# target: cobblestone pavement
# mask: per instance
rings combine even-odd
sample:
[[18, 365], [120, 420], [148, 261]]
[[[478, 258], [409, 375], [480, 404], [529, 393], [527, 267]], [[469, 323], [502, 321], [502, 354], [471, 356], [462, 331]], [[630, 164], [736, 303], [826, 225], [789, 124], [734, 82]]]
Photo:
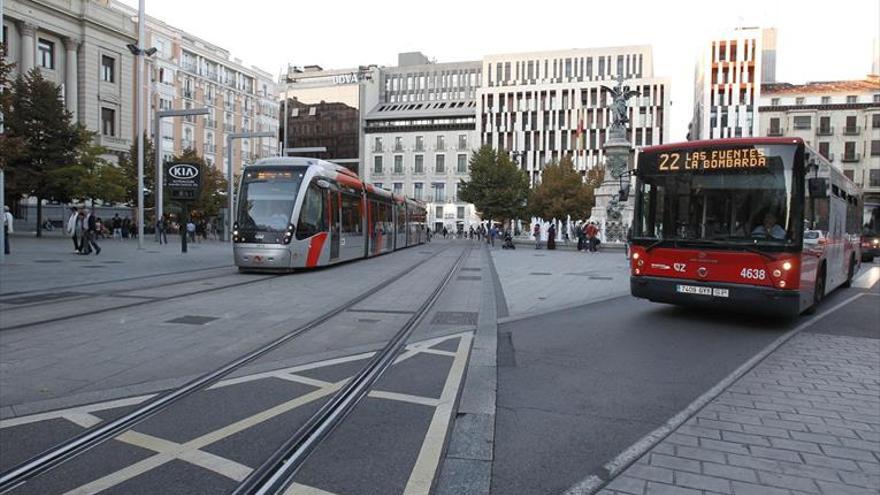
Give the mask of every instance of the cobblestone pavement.
[[732, 494], [736, 495], [831, 494], [880, 494], [880, 339], [830, 335], [803, 332], [792, 338], [623, 472], [599, 493], [603, 495], [624, 494]]

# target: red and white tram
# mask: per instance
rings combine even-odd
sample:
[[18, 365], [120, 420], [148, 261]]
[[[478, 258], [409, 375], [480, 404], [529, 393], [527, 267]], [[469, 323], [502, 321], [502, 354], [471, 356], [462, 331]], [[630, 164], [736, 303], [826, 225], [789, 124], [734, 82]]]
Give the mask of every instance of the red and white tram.
[[324, 266], [355, 259], [369, 257], [424, 243], [425, 237], [426, 208], [419, 202], [364, 183], [353, 172], [339, 165], [313, 158], [278, 157], [260, 160], [244, 169], [238, 193], [238, 201], [233, 234], [235, 264], [242, 270], [286, 270]]

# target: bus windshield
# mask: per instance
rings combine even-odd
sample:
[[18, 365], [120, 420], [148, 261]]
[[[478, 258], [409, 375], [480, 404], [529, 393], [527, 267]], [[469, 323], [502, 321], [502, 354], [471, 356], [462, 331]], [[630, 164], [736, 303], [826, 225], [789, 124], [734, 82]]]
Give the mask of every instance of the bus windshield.
[[243, 177], [239, 199], [237, 221], [239, 229], [278, 232], [286, 230], [290, 221], [296, 197], [306, 171], [305, 167], [280, 169], [256, 169], [246, 170]]
[[740, 145], [658, 153], [644, 153], [639, 157], [636, 207], [633, 231], [633, 238], [654, 241], [674, 241], [676, 245], [743, 245], [767, 247], [772, 250], [799, 245], [802, 234], [803, 173], [795, 165], [796, 145]]

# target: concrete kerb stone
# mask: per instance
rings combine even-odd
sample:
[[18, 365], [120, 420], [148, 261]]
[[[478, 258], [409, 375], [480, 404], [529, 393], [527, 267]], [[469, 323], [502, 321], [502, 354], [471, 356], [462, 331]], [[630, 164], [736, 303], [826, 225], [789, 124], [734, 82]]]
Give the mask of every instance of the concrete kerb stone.
[[550, 314], [585, 307], [591, 305], [609, 301], [615, 299], [630, 296], [628, 289], [625, 293], [614, 293], [601, 297], [576, 303], [556, 306], [544, 309], [542, 311], [499, 318], [498, 323], [499, 325], [528, 319], [541, 317]]
[[496, 295], [497, 275], [492, 267], [493, 261], [487, 250], [480, 250], [493, 277], [483, 277], [480, 310], [471, 354], [457, 410], [442, 463], [435, 484], [437, 495], [468, 494], [488, 495], [491, 489], [492, 463], [494, 459], [494, 445], [497, 380], [497, 312]]
[[598, 473], [592, 473], [566, 491], [564, 495], [592, 495], [605, 488], [617, 477], [663, 440], [673, 433], [682, 425], [783, 345], [803, 330], [865, 294], [857, 294], [843, 301], [794, 328], [771, 343], [709, 390], [697, 398], [683, 410], [674, 416], [663, 425], [645, 436], [605, 465]]

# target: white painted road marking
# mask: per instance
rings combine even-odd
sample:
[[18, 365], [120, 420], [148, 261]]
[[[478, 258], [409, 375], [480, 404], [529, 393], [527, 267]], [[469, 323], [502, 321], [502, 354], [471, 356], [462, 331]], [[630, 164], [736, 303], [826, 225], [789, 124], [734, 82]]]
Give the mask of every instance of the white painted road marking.
[[852, 286], [856, 288], [869, 289], [880, 280], [880, 266], [874, 266], [866, 270], [854, 279]]

